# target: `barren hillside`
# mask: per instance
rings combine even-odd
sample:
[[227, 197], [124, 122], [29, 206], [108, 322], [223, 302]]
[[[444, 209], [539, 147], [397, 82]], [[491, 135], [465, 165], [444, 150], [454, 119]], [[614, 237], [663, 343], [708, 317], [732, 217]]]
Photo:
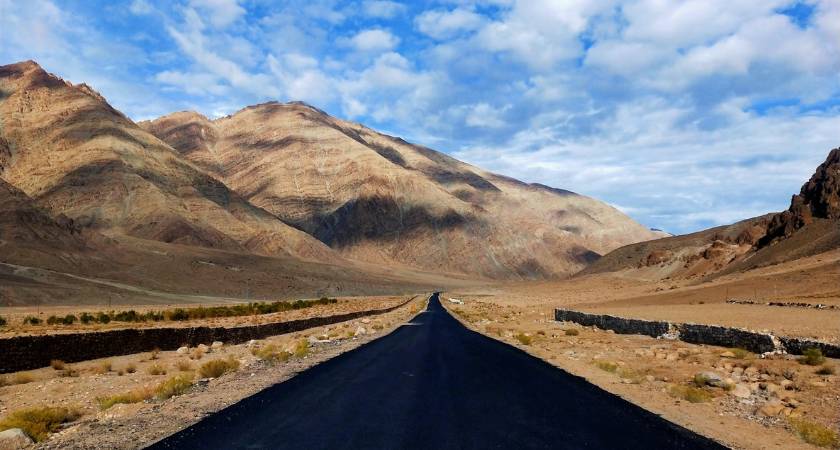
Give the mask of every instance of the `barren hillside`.
[[605, 253], [619, 246], [658, 236], [606, 204], [575, 193], [519, 181], [489, 173], [435, 151], [330, 116], [317, 109], [301, 103], [270, 103], [247, 107], [233, 115], [212, 121], [197, 113], [182, 112], [139, 124], [180, 151], [186, 158], [216, 176], [244, 198], [315, 237], [352, 259], [400, 264], [436, 271], [455, 272], [505, 279], [556, 277], [573, 273]]

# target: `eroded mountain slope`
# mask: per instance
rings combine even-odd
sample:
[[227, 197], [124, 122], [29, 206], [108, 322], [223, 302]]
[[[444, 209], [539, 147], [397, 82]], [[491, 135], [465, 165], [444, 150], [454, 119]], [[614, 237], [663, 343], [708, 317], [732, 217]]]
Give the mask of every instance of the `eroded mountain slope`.
[[352, 258], [496, 278], [536, 278], [568, 275], [578, 270], [599, 256], [622, 245], [658, 236], [607, 204], [575, 193], [522, 182], [483, 171], [438, 152], [330, 116], [317, 109], [301, 103], [282, 104], [273, 102], [245, 108], [233, 115], [212, 121], [194, 112], [175, 113], [140, 125], [180, 151], [186, 158], [222, 180], [243, 197]]

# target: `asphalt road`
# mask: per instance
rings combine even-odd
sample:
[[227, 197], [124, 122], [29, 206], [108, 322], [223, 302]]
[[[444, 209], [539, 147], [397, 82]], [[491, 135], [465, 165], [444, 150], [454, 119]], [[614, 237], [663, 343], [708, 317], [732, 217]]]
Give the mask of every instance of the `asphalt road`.
[[534, 448], [579, 449], [720, 449], [720, 445], [663, 419], [517, 349], [468, 330], [447, 313], [434, 294], [427, 311], [389, 335], [312, 368], [287, 381], [245, 399], [150, 447], [157, 449], [526, 449]]

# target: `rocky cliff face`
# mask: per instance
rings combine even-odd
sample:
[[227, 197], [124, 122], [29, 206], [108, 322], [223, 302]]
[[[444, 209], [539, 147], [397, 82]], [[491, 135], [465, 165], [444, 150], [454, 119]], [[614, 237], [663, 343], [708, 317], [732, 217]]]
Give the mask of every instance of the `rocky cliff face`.
[[585, 196], [540, 185], [531, 185], [481, 170], [433, 150], [332, 117], [317, 109], [298, 102], [286, 104], [272, 102], [245, 108], [235, 114], [214, 121], [192, 112], [175, 113], [140, 125], [178, 150], [185, 158], [214, 175], [247, 200], [322, 241], [349, 258], [495, 278], [536, 278], [560, 276], [572, 273], [616, 246], [653, 238], [657, 235], [608, 205]]
[[840, 220], [840, 148], [831, 151], [824, 163], [820, 165], [809, 181], [803, 185], [799, 194], [793, 196], [790, 208], [774, 217], [768, 226], [766, 236], [759, 242], [758, 247], [764, 247], [787, 238], [802, 228], [812, 223], [817, 219]]

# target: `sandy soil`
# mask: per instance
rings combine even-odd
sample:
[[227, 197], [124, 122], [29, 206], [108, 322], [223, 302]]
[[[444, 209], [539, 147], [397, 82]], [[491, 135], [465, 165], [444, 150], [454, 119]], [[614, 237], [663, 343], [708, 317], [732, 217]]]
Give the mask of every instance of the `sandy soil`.
[[[206, 416], [274, 384], [281, 382], [310, 367], [391, 332], [424, 308], [426, 296], [418, 296], [414, 301], [390, 313], [274, 337], [256, 342], [252, 348], [273, 344], [281, 349], [292, 350], [301, 339], [310, 342], [308, 354], [302, 357], [296, 356], [285, 362], [271, 364], [254, 356], [247, 344], [226, 346], [205, 354], [199, 359], [193, 359], [195, 355], [180, 355], [175, 351], [131, 355], [71, 364], [79, 376], [62, 378], [60, 371], [49, 368], [26, 372], [34, 381], [22, 384], [0, 387], [0, 417], [18, 409], [36, 406], [72, 406], [80, 409], [84, 415], [36, 447], [52, 449], [96, 449], [100, 448], [129, 449], [140, 448], [188, 426]], [[128, 392], [142, 387], [153, 387], [174, 375], [194, 371], [204, 362], [232, 357], [241, 363], [237, 372], [214, 379], [201, 380], [186, 394], [162, 401], [149, 400], [141, 403], [116, 405], [104, 411], [100, 410], [97, 398]], [[164, 368], [166, 375], [152, 375], [149, 370], [154, 366]], [[17, 374], [10, 374], [7, 379], [14, 380]]]
[[[568, 323], [554, 322], [551, 305], [516, 305], [502, 296], [445, 294], [442, 302], [466, 325], [489, 336], [519, 347], [528, 352], [674, 422], [735, 448], [746, 449], [779, 449], [814, 448], [801, 440], [792, 429], [789, 421], [792, 416], [840, 430], [840, 378], [836, 375], [818, 376], [814, 367], [801, 364], [791, 357], [764, 359], [749, 354], [745, 359], [726, 357], [728, 349], [655, 339], [643, 336], [621, 335]], [[708, 402], [693, 403], [671, 395], [674, 386], [691, 386], [694, 374], [710, 370], [740, 386], [732, 392], [719, 388], [706, 387], [702, 390], [712, 397]], [[766, 405], [778, 409], [768, 416], [758, 411]], [[462, 300], [464, 305], [455, 305], [446, 300], [452, 296]], [[566, 335], [566, 329], [577, 330], [578, 336]], [[829, 361], [831, 365], [840, 369], [839, 361]], [[527, 346], [521, 341], [531, 339]]]

